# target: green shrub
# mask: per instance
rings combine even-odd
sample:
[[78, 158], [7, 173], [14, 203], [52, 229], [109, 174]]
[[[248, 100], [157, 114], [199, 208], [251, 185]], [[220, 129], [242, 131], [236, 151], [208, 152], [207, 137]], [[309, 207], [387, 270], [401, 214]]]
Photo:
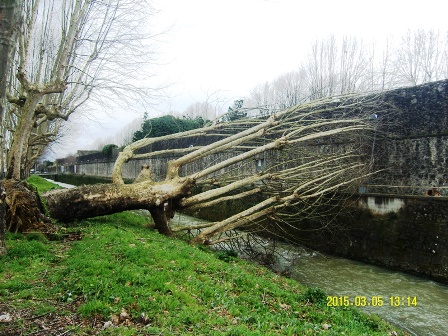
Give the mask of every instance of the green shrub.
[[224, 250], [216, 252], [216, 255], [218, 259], [223, 261], [228, 262], [237, 260], [238, 256], [238, 254], [236, 251], [232, 250]]
[[306, 289], [306, 290], [303, 294], [303, 301], [308, 302], [319, 305], [324, 304], [326, 303], [326, 299], [327, 295], [326, 294], [322, 289], [315, 287], [311, 287]]
[[102, 153], [105, 157], [110, 158], [111, 158], [113, 154], [113, 150], [116, 148], [118, 148], [118, 146], [114, 144], [106, 144], [102, 149]]
[[29, 233], [25, 235], [26, 240], [31, 241], [37, 241], [44, 242], [44, 243], [48, 241], [47, 239], [42, 233], [38, 232], [31, 232], [33, 233]]

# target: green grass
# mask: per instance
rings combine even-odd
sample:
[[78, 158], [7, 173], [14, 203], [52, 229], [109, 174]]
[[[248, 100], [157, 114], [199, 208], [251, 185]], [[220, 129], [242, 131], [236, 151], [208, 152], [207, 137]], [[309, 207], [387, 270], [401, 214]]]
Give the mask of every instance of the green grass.
[[[386, 335], [395, 329], [400, 336], [405, 334], [374, 316], [366, 315], [352, 308], [335, 308], [326, 306], [325, 293], [317, 289], [309, 289], [292, 280], [281, 277], [260, 266], [212, 252], [200, 246], [192, 246], [180, 240], [165, 237], [145, 227], [148, 219], [132, 211], [118, 214], [90, 219], [77, 223], [75, 228], [68, 228], [63, 231], [68, 235], [72, 232], [81, 233], [82, 239], [75, 241], [50, 241], [36, 235], [31, 239], [19, 234], [7, 234], [8, 255], [0, 258], [0, 314], [9, 312], [13, 318], [11, 322], [0, 324], [0, 335], [28, 334], [62, 334], [67, 331], [72, 335], [282, 335]], [[102, 330], [103, 323], [112, 320], [116, 327]], [[44, 323], [53, 328], [58, 333], [42, 332]]]
[[38, 192], [40, 193], [44, 193], [51, 190], [56, 189], [60, 189], [61, 187], [55, 184], [48, 181], [37, 175], [31, 175], [28, 179], [27, 181], [32, 185], [37, 188]]

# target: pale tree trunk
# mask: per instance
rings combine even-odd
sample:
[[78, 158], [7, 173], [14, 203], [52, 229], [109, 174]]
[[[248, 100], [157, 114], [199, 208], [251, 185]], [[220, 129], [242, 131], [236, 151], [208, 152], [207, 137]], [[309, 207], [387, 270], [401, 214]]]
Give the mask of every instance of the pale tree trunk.
[[61, 222], [71, 222], [75, 220], [121, 212], [127, 210], [145, 209], [150, 211], [159, 232], [166, 235], [170, 235], [171, 231], [168, 224], [168, 220], [172, 215], [174, 209], [179, 208], [179, 203], [181, 199], [190, 195], [193, 184], [192, 179], [177, 179], [172, 181], [156, 183], [150, 180], [128, 185], [124, 184], [101, 184], [76, 188], [68, 190], [57, 190], [51, 191], [43, 195], [50, 215], [53, 218]]
[[[86, 103], [95, 101], [105, 108], [102, 99], [106, 96], [122, 107], [137, 100], [139, 105], [149, 105], [150, 101], [157, 93], [157, 88], [150, 88], [143, 84], [150, 75], [146, 67], [153, 64], [153, 60], [147, 43], [153, 35], [147, 31], [146, 20], [153, 14], [151, 6], [144, 1], [132, 0], [74, 0], [58, 2], [51, 0], [2, 0], [2, 6], [15, 1], [22, 3], [21, 13], [23, 23], [15, 39], [6, 40], [16, 46], [12, 57], [15, 69], [6, 69], [10, 79], [7, 90], [7, 101], [4, 120], [7, 126], [2, 130], [8, 137], [7, 160], [8, 178], [19, 180], [28, 177], [29, 168], [40, 155], [46, 146], [55, 140], [59, 132], [62, 121], [66, 120]], [[9, 53], [0, 52], [0, 63]], [[141, 82], [139, 86], [134, 85], [136, 80]]]
[[23, 107], [21, 117], [15, 132], [16, 136], [13, 137], [13, 142], [10, 148], [7, 166], [7, 178], [16, 180], [18, 181], [28, 176], [28, 172], [25, 171], [27, 166], [28, 148], [29, 141], [34, 127], [35, 110], [40, 98], [39, 96], [29, 95]]
[[19, 21], [18, 16], [20, 5], [20, 0], [2, 0], [0, 4], [0, 117], [3, 118], [4, 109], [3, 104], [6, 94], [6, 85], [8, 74], [10, 73], [9, 69], [11, 62], [11, 54], [14, 47], [18, 21]]
[[[0, 55], [2, 136], [9, 141], [1, 144], [7, 157], [2, 166], [6, 166], [7, 190], [4, 200], [0, 205], [6, 207], [8, 221], [0, 223], [12, 231], [28, 231], [42, 225], [46, 221], [38, 214], [41, 210], [32, 190], [24, 183], [18, 182], [29, 176], [29, 168], [48, 144], [54, 140], [59, 130], [60, 123], [81, 107], [86, 101], [94, 98], [93, 91], [113, 92], [116, 102], [129, 102], [122, 96], [138, 98], [139, 104], [147, 104], [157, 89], [134, 85], [137, 73], [142, 82], [149, 76], [145, 68], [153, 62], [147, 43], [151, 37], [145, 26], [147, 18], [152, 14], [152, 9], [146, 3], [135, 0], [114, 0], [110, 1], [90, 0], [63, 1], [62, 5], [52, 0], [0, 0]], [[13, 11], [20, 15], [23, 24], [15, 25]], [[8, 66], [14, 62], [14, 70]], [[17, 32], [17, 37], [12, 36]]]
[[[4, 103], [6, 96], [6, 92], [7, 78], [10, 72], [9, 69], [11, 61], [11, 57], [14, 46], [17, 27], [19, 20], [19, 16], [20, 0], [2, 0], [0, 4], [0, 127], [3, 127], [4, 111]], [[5, 194], [3, 182], [3, 169], [4, 165], [3, 158], [3, 146], [4, 148], [3, 138], [0, 138], [0, 168], [1, 166], [0, 175], [0, 255], [5, 254], [6, 250], [4, 240], [4, 236], [6, 224], [5, 211]]]

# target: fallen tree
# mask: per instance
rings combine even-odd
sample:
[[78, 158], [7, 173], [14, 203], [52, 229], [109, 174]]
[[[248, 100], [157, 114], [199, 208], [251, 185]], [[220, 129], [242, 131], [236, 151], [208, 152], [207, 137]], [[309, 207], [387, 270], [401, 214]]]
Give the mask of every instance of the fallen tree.
[[[134, 209], [146, 209], [150, 211], [159, 232], [170, 236], [174, 231], [195, 229], [199, 227], [172, 228], [169, 220], [176, 211], [189, 208], [216, 207], [222, 202], [232, 199], [245, 199], [248, 195], [260, 194], [262, 201], [225, 220], [201, 226], [202, 231], [193, 239], [194, 243], [213, 244], [223, 232], [255, 223], [306, 200], [314, 200], [337, 191], [352, 190], [354, 185], [369, 174], [369, 164], [371, 140], [374, 125], [368, 117], [379, 107], [383, 108], [375, 95], [366, 96], [358, 95], [315, 101], [293, 107], [263, 118], [253, 117], [230, 122], [216, 123], [203, 128], [155, 138], [146, 138], [129, 145], [119, 155], [113, 168], [113, 184], [87, 186], [66, 190], [51, 191], [44, 196], [51, 217], [62, 222], [69, 222], [80, 219]], [[151, 167], [145, 166], [133, 184], [125, 184], [122, 175], [123, 165], [130, 160], [159, 157], [174, 154], [177, 158], [169, 161], [166, 166], [166, 178], [156, 181], [151, 171]], [[264, 168], [256, 172], [253, 161], [261, 155], [271, 158]], [[182, 139], [196, 139], [203, 136], [206, 144], [199, 146], [186, 146]], [[201, 160], [207, 164], [199, 169], [190, 169]], [[149, 152], [141, 151], [150, 146], [153, 150]], [[190, 171], [185, 173], [187, 165]]]

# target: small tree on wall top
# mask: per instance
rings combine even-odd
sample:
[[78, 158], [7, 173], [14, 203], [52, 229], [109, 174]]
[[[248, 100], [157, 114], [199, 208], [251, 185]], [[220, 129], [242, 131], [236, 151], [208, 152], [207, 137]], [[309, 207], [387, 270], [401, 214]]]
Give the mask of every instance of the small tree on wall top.
[[113, 155], [113, 150], [116, 148], [118, 148], [118, 146], [114, 144], [106, 144], [102, 149], [102, 154], [107, 158], [111, 158]]

